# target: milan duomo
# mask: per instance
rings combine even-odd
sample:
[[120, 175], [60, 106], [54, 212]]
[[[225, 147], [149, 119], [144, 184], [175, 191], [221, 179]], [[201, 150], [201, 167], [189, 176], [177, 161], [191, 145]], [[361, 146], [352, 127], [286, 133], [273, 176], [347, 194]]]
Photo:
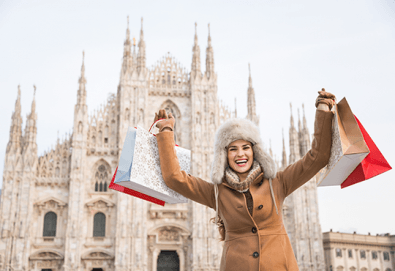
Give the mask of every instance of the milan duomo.
[[[146, 64], [146, 45], [142, 26], [138, 45], [131, 41], [129, 27], [127, 27], [119, 85], [116, 94], [110, 95], [104, 106], [88, 116], [85, 64], [83, 60], [75, 105], [73, 131], [71, 135], [62, 141], [54, 139], [55, 147], [41, 156], [37, 152], [37, 115], [34, 97], [31, 106], [31, 113], [27, 116], [25, 128], [22, 133], [21, 92], [19, 88], [11, 123], [9, 140], [6, 151], [0, 214], [0, 270], [50, 270], [119, 271], [134, 270], [138, 271], [155, 270], [219, 270], [222, 248], [217, 227], [209, 219], [215, 216], [215, 211], [192, 201], [182, 204], [167, 204], [163, 207], [107, 188], [119, 161], [127, 127], [139, 125], [148, 129], [156, 112], [163, 107], [176, 117], [175, 136], [177, 144], [192, 151], [192, 174], [209, 181], [210, 171], [213, 155], [214, 135], [217, 127], [226, 119], [237, 116], [237, 111], [231, 111], [220, 102], [217, 96], [217, 75], [214, 64], [214, 53], [209, 32], [207, 44], [205, 72], [201, 70], [200, 46], [195, 32], [190, 73], [168, 54], [149, 69]], [[319, 219], [316, 184], [313, 178], [287, 198], [283, 210], [285, 223], [300, 270], [325, 270], [322, 236]], [[302, 157], [310, 147], [310, 138], [305, 117], [295, 125], [291, 112], [289, 135], [290, 153], [288, 159], [285, 150], [284, 138], [282, 160], [277, 162], [280, 169]], [[259, 118], [256, 114], [255, 95], [250, 74], [247, 91], [248, 99], [248, 118], [259, 125]]]

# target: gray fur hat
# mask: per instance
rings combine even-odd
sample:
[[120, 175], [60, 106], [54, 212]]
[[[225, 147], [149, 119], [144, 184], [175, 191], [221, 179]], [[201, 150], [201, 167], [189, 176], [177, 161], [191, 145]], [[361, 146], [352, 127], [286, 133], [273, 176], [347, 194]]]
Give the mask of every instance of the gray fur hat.
[[214, 157], [211, 172], [211, 183], [218, 184], [222, 183], [222, 180], [225, 173], [225, 170], [228, 165], [227, 158], [227, 152], [226, 147], [234, 141], [241, 139], [251, 142], [253, 146], [254, 159], [261, 165], [265, 178], [270, 179], [274, 179], [276, 172], [276, 165], [272, 158], [264, 151], [258, 127], [251, 121], [247, 119], [238, 118], [234, 118], [226, 121], [219, 127], [215, 135], [214, 152]]

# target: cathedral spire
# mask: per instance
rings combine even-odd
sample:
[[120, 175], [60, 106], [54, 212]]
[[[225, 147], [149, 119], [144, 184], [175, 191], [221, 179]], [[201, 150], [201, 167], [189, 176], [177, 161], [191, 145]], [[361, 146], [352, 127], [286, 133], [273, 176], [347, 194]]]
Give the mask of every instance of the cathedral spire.
[[18, 85], [18, 94], [17, 99], [15, 103], [15, 107], [14, 114], [21, 114], [21, 94], [20, 85]]
[[282, 138], [283, 144], [282, 159], [282, 168], [285, 168], [287, 165], [287, 159], [285, 145], [284, 133], [284, 129], [282, 129]]
[[303, 129], [307, 129], [307, 124], [306, 120], [305, 115], [304, 103], [302, 104], [303, 114]]
[[127, 40], [130, 45], [130, 37], [129, 22], [129, 16], [127, 16], [127, 28], [126, 35], [127, 33], [126, 38], [126, 40], [125, 43]]
[[[29, 152], [35, 152], [37, 149], [36, 139], [37, 133], [37, 129], [36, 125], [37, 117], [35, 110], [36, 110], [36, 104], [35, 99], [36, 91], [36, 87], [37, 86], [33, 85], [34, 89], [33, 99], [31, 107], [31, 111], [29, 115], [27, 117], [25, 129], [24, 142], [24, 146], [23, 151], [24, 153]], [[31, 146], [34, 148], [29, 148]]]
[[36, 91], [36, 87], [37, 86], [33, 85], [34, 89], [33, 98], [31, 109], [31, 114], [34, 114], [35, 116], [36, 103], [35, 99]]
[[300, 117], [300, 112], [299, 107], [297, 111], [298, 111], [298, 132], [301, 133], [302, 133], [302, 127]]
[[129, 68], [131, 65], [132, 64], [131, 47], [130, 32], [129, 27], [129, 15], [127, 18], [127, 24], [126, 37], [124, 43], [124, 50], [122, 68], [122, 75], [129, 70]]
[[292, 111], [292, 103], [290, 103], [290, 110], [291, 114], [290, 121], [291, 128], [294, 128], [294, 121]]
[[146, 69], [146, 47], [144, 39], [143, 26], [143, 18], [141, 18], [141, 27], [140, 36], [140, 40], [138, 45], [139, 49], [137, 60], [137, 69], [139, 72]]
[[289, 163], [293, 163], [297, 161], [300, 157], [299, 138], [298, 133], [294, 125], [294, 121], [292, 111], [292, 104], [290, 103], [291, 114], [290, 121], [291, 123], [289, 131], [289, 136], [290, 152]]
[[206, 74], [209, 79], [212, 75], [214, 75], [214, 57], [213, 48], [211, 44], [210, 25], [209, 23], [208, 26], [208, 45], [206, 51]]
[[249, 81], [247, 105], [248, 111], [247, 119], [249, 119], [254, 122], [258, 127], [259, 125], [259, 118], [256, 114], [256, 110], [255, 93], [253, 88], [252, 85], [251, 73], [250, 64], [249, 65]]
[[15, 151], [20, 150], [22, 141], [22, 126], [21, 105], [21, 92], [20, 85], [18, 85], [18, 91], [17, 98], [15, 103], [15, 107], [14, 111], [12, 115], [12, 119], [10, 129], [10, 134], [9, 141], [7, 147], [6, 153], [9, 153], [12, 149]]
[[197, 23], [195, 23], [195, 30], [194, 45], [192, 50], [193, 54], [192, 61], [191, 74], [193, 78], [197, 76], [198, 74], [200, 77], [201, 73], [200, 52], [200, 48], [198, 44], [197, 27]]
[[249, 88], [252, 88], [252, 79], [251, 75], [250, 62], [249, 64]]
[[136, 67], [137, 67], [137, 60], [136, 45], [136, 39], [137, 38], [133, 37], [133, 51], [132, 56], [133, 66]]
[[81, 69], [81, 75], [78, 81], [79, 83], [79, 87], [77, 95], [77, 104], [81, 105], [85, 105], [86, 103], [86, 82], [85, 73], [84, 58], [85, 54], [83, 50], [83, 57]]
[[304, 155], [308, 150], [310, 146], [310, 137], [306, 119], [305, 115], [304, 104], [302, 104], [303, 112], [303, 128], [299, 128], [303, 130], [300, 133], [300, 139], [301, 151], [301, 155]]

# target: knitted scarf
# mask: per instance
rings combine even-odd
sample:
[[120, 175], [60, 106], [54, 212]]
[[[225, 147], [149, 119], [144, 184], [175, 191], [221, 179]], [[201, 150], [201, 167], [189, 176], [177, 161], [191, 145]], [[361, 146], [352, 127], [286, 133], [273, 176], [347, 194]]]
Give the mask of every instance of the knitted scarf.
[[242, 182], [240, 182], [240, 179], [238, 175], [228, 166], [225, 170], [225, 178], [228, 184], [241, 193], [248, 191], [250, 185], [255, 179], [262, 171], [261, 167], [258, 162], [254, 160], [253, 164], [246, 179]]

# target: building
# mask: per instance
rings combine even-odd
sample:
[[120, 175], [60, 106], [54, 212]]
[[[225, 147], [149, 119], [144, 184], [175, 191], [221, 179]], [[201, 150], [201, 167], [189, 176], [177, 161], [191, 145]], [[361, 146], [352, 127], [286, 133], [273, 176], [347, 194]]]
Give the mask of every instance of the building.
[[344, 233], [330, 231], [323, 233], [323, 241], [325, 253], [326, 271], [391, 271], [395, 270], [395, 259], [394, 255], [395, 249], [395, 235], [385, 234], [373, 236], [369, 234], [368, 235]]
[[[209, 181], [210, 166], [213, 158], [213, 143], [215, 130], [223, 121], [236, 115], [221, 104], [217, 96], [217, 75], [214, 67], [214, 55], [210, 33], [208, 39], [205, 71], [201, 70], [200, 50], [197, 33], [195, 33], [190, 73], [180, 65], [169, 53], [149, 69], [146, 64], [146, 49], [143, 27], [141, 29], [139, 42], [131, 41], [129, 27], [127, 27], [119, 85], [116, 93], [110, 96], [105, 104], [89, 117], [86, 101], [88, 93], [84, 59], [82, 63], [74, 115], [73, 133], [63, 141], [57, 140], [56, 147], [38, 157], [36, 138], [37, 134], [35, 97], [23, 133], [21, 111], [21, 91], [19, 87], [11, 124], [9, 141], [6, 152], [0, 213], [0, 270], [93, 270], [97, 271], [156, 270], [170, 260], [175, 264], [172, 268], [183, 270], [218, 270], [222, 251], [217, 227], [208, 221], [215, 216], [215, 211], [191, 201], [185, 204], [167, 204], [163, 207], [107, 189], [118, 162], [125, 136], [128, 127], [138, 125], [149, 127], [156, 111], [163, 107], [176, 117], [175, 136], [177, 144], [192, 151], [192, 173]], [[315, 183], [314, 178], [288, 198], [284, 210], [286, 225], [301, 270], [324, 270], [324, 260]], [[303, 116], [303, 127], [299, 119], [297, 132], [291, 114], [290, 143], [290, 162], [296, 161], [307, 151], [310, 141], [306, 121]], [[259, 118], [256, 114], [254, 91], [250, 72], [248, 92], [248, 118], [259, 125]], [[282, 167], [288, 166], [284, 149]]]

